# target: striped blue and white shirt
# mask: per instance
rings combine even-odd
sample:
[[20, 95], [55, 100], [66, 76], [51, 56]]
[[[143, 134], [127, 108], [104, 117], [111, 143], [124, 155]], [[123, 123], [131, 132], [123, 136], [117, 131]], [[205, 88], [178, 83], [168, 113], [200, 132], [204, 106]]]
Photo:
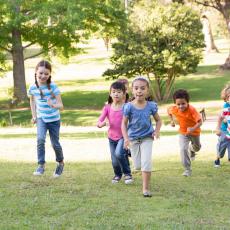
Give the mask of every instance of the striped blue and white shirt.
[[[28, 93], [30, 96], [34, 96], [36, 107], [37, 118], [42, 118], [42, 119], [45, 123], [52, 122], [60, 120], [60, 114], [59, 109], [53, 108], [52, 108], [48, 105], [47, 100], [48, 99], [50, 98], [53, 103], [56, 103], [56, 98], [53, 97], [53, 95], [58, 96], [56, 95], [60, 95], [60, 91], [56, 84], [52, 82], [50, 85], [50, 91], [47, 86], [48, 85], [41, 85], [39, 90], [35, 84], [31, 85], [29, 89]], [[41, 90], [44, 96], [42, 97], [44, 98], [41, 97], [40, 90]]]
[[227, 102], [225, 102], [223, 106], [222, 114], [221, 115], [223, 119], [224, 117], [227, 121], [227, 129], [226, 136], [229, 140], [230, 138], [230, 104]]

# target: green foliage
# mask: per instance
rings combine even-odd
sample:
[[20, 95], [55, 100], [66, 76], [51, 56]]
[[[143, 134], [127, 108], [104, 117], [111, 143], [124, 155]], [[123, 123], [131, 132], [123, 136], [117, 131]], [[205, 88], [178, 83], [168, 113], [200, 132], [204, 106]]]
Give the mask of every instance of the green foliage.
[[[68, 59], [71, 55], [79, 53], [81, 50], [78, 44], [87, 40], [91, 34], [100, 29], [105, 27], [114, 28], [119, 28], [122, 22], [125, 18], [125, 13], [114, 0], [105, 0], [101, 1], [97, 0], [83, 0], [79, 1], [73, 0], [35, 0], [31, 1], [27, 0], [8, 1], [0, 0], [1, 7], [0, 12], [0, 67], [5, 63], [7, 54], [12, 55], [14, 76], [14, 96], [18, 101], [23, 100], [27, 97], [26, 92], [25, 81], [24, 64], [23, 60], [43, 54], [49, 57], [57, 55]], [[39, 46], [38, 52], [32, 55], [27, 56], [23, 56], [28, 48], [32, 46]]]
[[203, 45], [203, 35], [201, 30], [202, 26], [198, 15], [189, 8], [179, 4], [172, 4], [169, 6], [154, 6], [154, 8], [136, 7], [133, 11], [131, 18], [132, 22], [126, 30], [122, 32], [118, 38], [118, 42], [113, 44], [114, 54], [111, 59], [114, 65], [114, 69], [109, 69], [103, 74], [109, 78], [116, 78], [122, 75], [129, 77], [140, 74], [145, 74], [152, 80], [154, 97], [158, 101], [167, 100], [169, 96], [176, 77], [194, 72], [201, 58]]

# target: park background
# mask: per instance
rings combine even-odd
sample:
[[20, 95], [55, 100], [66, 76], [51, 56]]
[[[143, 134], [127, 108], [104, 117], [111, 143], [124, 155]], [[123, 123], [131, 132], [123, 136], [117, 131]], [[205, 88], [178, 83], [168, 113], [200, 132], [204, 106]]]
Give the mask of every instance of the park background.
[[[219, 51], [202, 49], [203, 58], [194, 73], [178, 77], [174, 84], [173, 89], [184, 88], [188, 90], [191, 95], [191, 103], [199, 110], [205, 108], [206, 118], [202, 128], [202, 149], [193, 163], [193, 176], [189, 178], [183, 178], [178, 149], [177, 128], [170, 128], [166, 114], [166, 107], [172, 103], [171, 99], [159, 103], [159, 111], [164, 123], [161, 134], [161, 139], [154, 142], [153, 151], [153, 166], [152, 187], [153, 195], [152, 199], [144, 200], [141, 195], [141, 176], [139, 172], [134, 172], [135, 184], [128, 186], [122, 182], [115, 186], [111, 184], [112, 170], [107, 140], [106, 128], [99, 130], [95, 127], [97, 119], [106, 100], [112, 79], [106, 81], [102, 74], [109, 68], [114, 67], [109, 58], [114, 54], [110, 43], [107, 48], [102, 38], [92, 35], [87, 43], [79, 44], [85, 51], [68, 59], [50, 55], [53, 69], [52, 79], [60, 87], [65, 110], [61, 112], [62, 119], [61, 140], [64, 151], [66, 164], [63, 176], [57, 180], [52, 179], [52, 173], [55, 167], [54, 160], [54, 154], [47, 137], [47, 162], [46, 172], [43, 177], [36, 178], [31, 174], [36, 166], [36, 127], [30, 124], [31, 116], [28, 101], [12, 105], [13, 85], [12, 71], [8, 71], [0, 80], [0, 131], [0, 152], [1, 174], [0, 182], [1, 216], [0, 229], [158, 229], [228, 229], [230, 222], [228, 213], [229, 179], [230, 166], [225, 156], [222, 162], [222, 166], [219, 170], [213, 168], [217, 138], [215, 134], [216, 118], [224, 102], [220, 98], [220, 92], [224, 85], [229, 82], [229, 71], [221, 68], [229, 54], [229, 38], [219, 31], [219, 27], [215, 24], [213, 32], [215, 44]], [[34, 68], [43, 56], [25, 60], [25, 75], [27, 87], [34, 82]], [[39, 47], [35, 44], [28, 52], [32, 53]], [[12, 61], [8, 58], [9, 66]]]

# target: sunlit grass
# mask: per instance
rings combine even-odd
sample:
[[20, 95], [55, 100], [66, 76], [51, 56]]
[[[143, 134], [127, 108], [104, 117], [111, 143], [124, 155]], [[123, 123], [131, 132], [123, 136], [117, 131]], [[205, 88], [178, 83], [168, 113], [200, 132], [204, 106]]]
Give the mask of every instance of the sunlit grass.
[[36, 164], [17, 162], [1, 162], [0, 192], [1, 202], [0, 216], [1, 215], [0, 229], [97, 229], [138, 229], [142, 230], [151, 229], [228, 229], [230, 222], [229, 217], [228, 192], [230, 188], [229, 178], [230, 168], [226, 163], [221, 169], [214, 169], [210, 160], [193, 162], [193, 175], [189, 178], [181, 177], [182, 169], [178, 157], [171, 157], [164, 160], [155, 160], [151, 181], [153, 197], [149, 199], [143, 198], [141, 191], [141, 173], [134, 173], [134, 184], [126, 186], [123, 181], [116, 185], [110, 184], [113, 174], [110, 162], [97, 163], [99, 162], [75, 163], [66, 162], [65, 169], [62, 177], [56, 180], [51, 177], [55, 167], [54, 163], [47, 163], [45, 175], [41, 177], [35, 177], [31, 174], [35, 168]]

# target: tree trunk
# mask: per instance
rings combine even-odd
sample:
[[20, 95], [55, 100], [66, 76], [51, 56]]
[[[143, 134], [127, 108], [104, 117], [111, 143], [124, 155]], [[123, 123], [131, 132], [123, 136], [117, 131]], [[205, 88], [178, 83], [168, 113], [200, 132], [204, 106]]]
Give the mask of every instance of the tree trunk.
[[13, 96], [16, 101], [14, 102], [19, 102], [27, 100], [27, 96], [26, 85], [25, 76], [24, 59], [22, 43], [21, 38], [21, 34], [19, 30], [17, 29], [13, 29], [12, 34], [12, 40], [13, 40], [12, 45], [12, 49], [13, 69], [14, 89], [14, 91]]
[[210, 22], [208, 18], [204, 13], [201, 18], [201, 20], [203, 27], [202, 31], [203, 31], [205, 41], [206, 49], [207, 52], [213, 52], [211, 51], [219, 52], [219, 51], [216, 46], [214, 42], [213, 36], [211, 28]]

